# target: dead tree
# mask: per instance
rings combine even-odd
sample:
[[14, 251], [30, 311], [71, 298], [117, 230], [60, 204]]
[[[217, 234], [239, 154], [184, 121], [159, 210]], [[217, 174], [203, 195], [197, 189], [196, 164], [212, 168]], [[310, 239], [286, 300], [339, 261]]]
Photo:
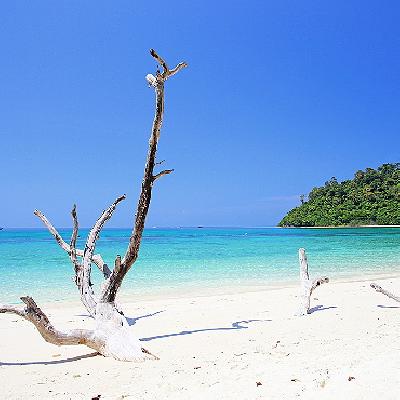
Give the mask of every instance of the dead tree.
[[400, 297], [395, 295], [388, 291], [384, 289], [380, 286], [374, 283], [371, 283], [370, 286], [378, 292], [383, 294], [384, 295], [397, 302], [400, 302]]
[[301, 248], [299, 250], [300, 278], [301, 288], [301, 302], [300, 306], [299, 315], [303, 316], [308, 314], [310, 310], [310, 306], [311, 296], [314, 290], [319, 286], [325, 283], [329, 283], [329, 278], [325, 276], [316, 278], [314, 280], [310, 279], [308, 269], [308, 262], [306, 254], [305, 249]]
[[[78, 220], [75, 205], [72, 210], [73, 230], [70, 243], [66, 243], [48, 219], [40, 211], [35, 210], [34, 214], [39, 217], [62, 248], [68, 253], [75, 270], [75, 283], [80, 293], [81, 300], [89, 313], [95, 320], [95, 326], [94, 330], [80, 329], [61, 331], [56, 329], [31, 297], [20, 297], [26, 306], [0, 305], [0, 313], [11, 313], [19, 315], [35, 325], [38, 331], [47, 342], [59, 345], [70, 345], [83, 344], [105, 356], [110, 356], [122, 361], [137, 361], [156, 357], [141, 347], [140, 342], [131, 332], [126, 318], [115, 302], [116, 295], [126, 274], [138, 258], [139, 250], [146, 219], [148, 212], [154, 183], [159, 178], [174, 171], [169, 168], [155, 174], [157, 146], [163, 119], [164, 107], [164, 85], [167, 79], [188, 65], [183, 62], [178, 64], [174, 69], [170, 70], [164, 60], [152, 49], [150, 53], [160, 66], [162, 71], [157, 70], [156, 76], [150, 74], [146, 76], [146, 80], [155, 90], [156, 97], [155, 114], [149, 143], [149, 147], [140, 194], [134, 221], [134, 225], [124, 257], [117, 254], [112, 272], [99, 254], [95, 254], [96, 243], [100, 232], [107, 220], [111, 218], [116, 206], [125, 199], [125, 195], [118, 197], [110, 207], [104, 211], [89, 232], [84, 250], [75, 248], [78, 234]], [[105, 279], [99, 294], [95, 295], [91, 281], [91, 265], [95, 263], [102, 273]]]

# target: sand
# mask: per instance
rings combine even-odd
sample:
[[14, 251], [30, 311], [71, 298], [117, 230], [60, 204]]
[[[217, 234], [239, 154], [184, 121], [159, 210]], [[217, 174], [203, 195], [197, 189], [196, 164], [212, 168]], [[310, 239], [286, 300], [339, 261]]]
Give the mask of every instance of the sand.
[[[332, 282], [316, 290], [312, 303], [316, 310], [306, 317], [296, 317], [298, 288], [293, 286], [278, 288], [254, 288], [234, 294], [235, 290], [215, 295], [187, 294], [174, 297], [155, 297], [124, 303], [125, 315], [138, 317], [130, 329], [143, 340], [143, 345], [160, 357], [160, 361], [147, 361], [143, 363], [124, 363], [97, 355], [84, 346], [67, 346], [59, 347], [46, 343], [31, 324], [13, 315], [0, 315], [0, 399], [90, 399], [101, 394], [100, 399], [295, 399], [400, 399], [400, 372], [399, 368], [400, 334], [400, 304], [373, 291], [367, 281]], [[80, 304], [65, 303], [42, 306], [56, 326], [63, 328], [91, 326], [92, 322]], [[379, 280], [380, 285], [400, 293], [400, 277]]]

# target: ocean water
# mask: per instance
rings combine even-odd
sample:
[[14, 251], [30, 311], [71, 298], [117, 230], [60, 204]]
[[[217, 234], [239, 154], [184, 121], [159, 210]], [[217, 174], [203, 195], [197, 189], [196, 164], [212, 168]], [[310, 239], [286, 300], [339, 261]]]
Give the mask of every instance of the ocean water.
[[[149, 229], [145, 231], [138, 261], [132, 268], [124, 281], [123, 292], [130, 294], [156, 294], [167, 290], [173, 292], [180, 289], [188, 291], [204, 287], [215, 289], [227, 286], [265, 285], [298, 280], [298, 247], [306, 247], [312, 275], [329, 275], [333, 280], [353, 276], [365, 276], [369, 274], [400, 273], [400, 228], [320, 229], [239, 228], [233, 229], [185, 228], [181, 229]], [[61, 249], [47, 230], [6, 230], [0, 231], [0, 302], [18, 302], [19, 296], [29, 294], [39, 301], [54, 301], [77, 300], [77, 291], [72, 281], [73, 269], [66, 253]], [[123, 255], [130, 235], [130, 230], [106, 229], [101, 234], [96, 251], [102, 254], [104, 260], [112, 265], [117, 254]], [[81, 229], [77, 247], [82, 248], [88, 231]], [[97, 283], [103, 280], [95, 265], [92, 269], [93, 281]], [[59, 230], [68, 243], [71, 230]]]

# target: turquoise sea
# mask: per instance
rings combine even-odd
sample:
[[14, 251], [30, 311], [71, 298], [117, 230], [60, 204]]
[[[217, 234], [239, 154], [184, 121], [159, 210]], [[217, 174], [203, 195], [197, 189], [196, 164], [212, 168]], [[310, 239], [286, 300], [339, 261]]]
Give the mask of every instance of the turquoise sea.
[[[129, 273], [123, 285], [124, 293], [143, 295], [183, 289], [189, 291], [205, 287], [210, 289], [233, 286], [264, 285], [298, 280], [298, 265], [297, 252], [299, 247], [306, 247], [312, 275], [328, 274], [333, 280], [354, 276], [378, 275], [383, 273], [400, 274], [400, 228], [317, 229], [241, 228], [185, 228], [181, 229], [146, 229], [144, 236], [139, 259]], [[0, 233], [0, 302], [17, 302], [21, 295], [30, 294], [39, 301], [54, 301], [77, 300], [77, 293], [71, 278], [73, 270], [66, 253], [61, 249], [47, 230], [4, 229]], [[101, 253], [106, 262], [112, 265], [116, 254], [123, 254], [131, 231], [120, 229], [103, 230], [96, 252]], [[81, 230], [78, 245], [82, 249], [87, 230]], [[93, 276], [95, 282], [101, 282], [100, 274], [94, 265]], [[71, 231], [61, 229], [60, 232], [68, 243]]]

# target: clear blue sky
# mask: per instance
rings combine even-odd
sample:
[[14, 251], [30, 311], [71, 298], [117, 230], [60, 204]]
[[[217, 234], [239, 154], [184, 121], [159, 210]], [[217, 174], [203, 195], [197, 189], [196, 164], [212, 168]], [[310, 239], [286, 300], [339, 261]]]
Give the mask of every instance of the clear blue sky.
[[159, 158], [167, 160], [166, 167], [175, 169], [175, 173], [160, 180], [155, 189], [147, 226], [258, 226], [273, 225], [297, 202], [299, 196], [333, 176], [341, 180], [352, 177], [355, 170], [400, 160], [400, 4], [396, 1], [233, 1], [4, 1], [0, 3], [0, 62], [1, 206], [0, 227], [42, 227], [31, 212], [38, 207], [58, 226], [70, 226], [70, 206], [76, 201], [82, 226], [90, 226], [104, 207], [122, 193], [129, 195], [108, 226], [130, 227], [138, 195], [153, 114], [154, 94], [146, 85], [144, 75], [155, 71], [155, 64], [147, 52], [152, 46], [172, 65], [185, 59], [190, 67], [167, 82], [165, 122], [159, 149]]

